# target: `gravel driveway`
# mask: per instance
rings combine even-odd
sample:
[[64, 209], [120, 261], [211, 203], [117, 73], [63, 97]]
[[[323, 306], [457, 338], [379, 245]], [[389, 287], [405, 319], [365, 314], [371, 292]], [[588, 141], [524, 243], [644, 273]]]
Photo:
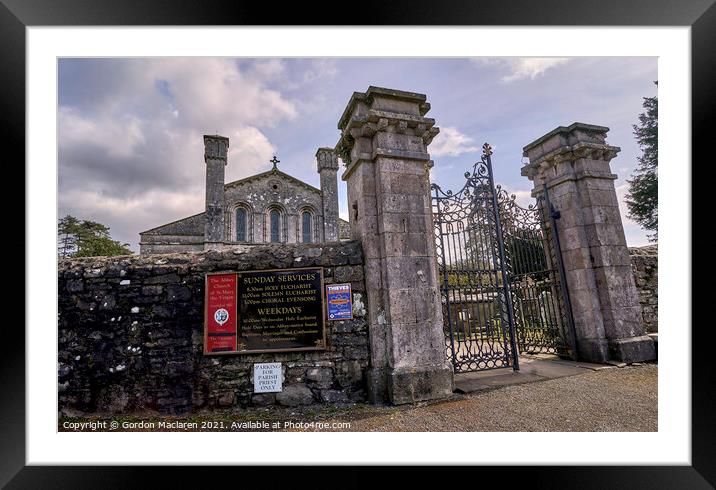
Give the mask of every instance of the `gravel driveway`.
[[539, 431], [556, 432], [579, 431], [589, 432], [604, 431], [657, 431], [657, 366], [652, 364], [590, 371], [580, 375], [521, 385], [509, 386], [491, 391], [459, 396], [453, 400], [414, 407], [376, 407], [373, 413], [363, 412], [358, 418], [345, 415], [325, 420], [325, 422], [351, 420], [350, 431]]

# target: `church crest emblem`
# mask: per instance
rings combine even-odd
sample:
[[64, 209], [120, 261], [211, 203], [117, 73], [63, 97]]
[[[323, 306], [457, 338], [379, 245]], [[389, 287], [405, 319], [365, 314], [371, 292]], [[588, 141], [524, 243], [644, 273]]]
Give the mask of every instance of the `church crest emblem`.
[[222, 325], [227, 322], [229, 318], [229, 314], [227, 310], [223, 308], [222, 308], [215, 310], [214, 316], [214, 320], [220, 325]]

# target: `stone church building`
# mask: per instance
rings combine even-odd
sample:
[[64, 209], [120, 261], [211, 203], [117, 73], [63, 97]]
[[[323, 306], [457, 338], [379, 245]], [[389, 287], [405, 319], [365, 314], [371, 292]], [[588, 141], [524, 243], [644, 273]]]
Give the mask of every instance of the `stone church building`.
[[140, 254], [184, 252], [218, 249], [240, 244], [244, 245], [266, 243], [314, 243], [331, 242], [349, 238], [349, 222], [338, 218], [338, 197], [337, 182], [338, 160], [335, 151], [330, 148], [319, 148], [316, 154], [318, 172], [320, 176], [320, 189], [280, 171], [277, 166], [278, 161], [274, 156], [272, 170], [225, 184], [225, 171], [229, 139], [219, 135], [205, 135], [206, 191], [205, 211], [140, 233]]

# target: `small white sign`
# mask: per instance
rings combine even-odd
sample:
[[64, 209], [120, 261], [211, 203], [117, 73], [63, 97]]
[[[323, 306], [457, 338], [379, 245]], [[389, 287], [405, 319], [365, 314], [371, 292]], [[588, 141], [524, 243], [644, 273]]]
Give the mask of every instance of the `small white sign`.
[[282, 370], [281, 363], [256, 363], [254, 366], [254, 393], [277, 392], [282, 392]]

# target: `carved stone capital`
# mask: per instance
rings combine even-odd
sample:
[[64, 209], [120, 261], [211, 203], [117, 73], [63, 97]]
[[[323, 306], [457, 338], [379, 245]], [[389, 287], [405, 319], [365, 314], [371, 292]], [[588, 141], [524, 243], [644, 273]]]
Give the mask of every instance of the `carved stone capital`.
[[523, 167], [521, 173], [532, 180], [539, 173], [543, 174], [553, 167], [564, 162], [575, 161], [582, 159], [609, 162], [620, 151], [620, 147], [610, 146], [606, 144], [590, 143], [578, 143], [572, 146], [563, 146], [558, 148], [531, 161]]
[[576, 161], [582, 159], [609, 162], [621, 149], [610, 145], [606, 141], [607, 127], [587, 124], [577, 122], [567, 127], [561, 126], [546, 134], [523, 148], [523, 155], [530, 160], [522, 170], [522, 174], [528, 176], [533, 180], [537, 173], [541, 172], [567, 161]]
[[227, 153], [229, 145], [229, 138], [217, 135], [204, 135], [204, 139], [205, 151], [204, 155], [206, 164], [210, 160], [218, 160], [223, 161], [226, 165], [227, 159]]
[[327, 169], [332, 170], [338, 170], [338, 156], [333, 148], [318, 148], [316, 155], [317, 163], [317, 170], [319, 173], [323, 170]]
[[423, 141], [426, 146], [430, 144], [435, 136], [440, 133], [439, 132], [439, 128], [437, 127], [432, 127], [427, 130], [421, 134], [421, 137]]
[[425, 146], [429, 145], [434, 137], [439, 133], [439, 128], [434, 126], [435, 120], [421, 116], [414, 116], [396, 113], [390, 113], [369, 109], [363, 114], [354, 116], [347, 120], [340, 139], [335, 150], [348, 166], [351, 162], [349, 156], [352, 152], [356, 141], [362, 138], [373, 138], [380, 132], [419, 137]]
[[364, 93], [354, 93], [339, 122], [338, 127], [341, 132], [341, 136], [335, 148], [336, 153], [344, 162], [347, 168], [344, 178], [351, 172], [355, 164], [361, 161], [370, 161], [379, 156], [387, 158], [404, 158], [414, 160], [429, 160], [427, 147], [439, 132], [434, 120], [424, 116], [431, 107], [425, 100], [426, 95], [376, 87], [371, 87]]
[[561, 147], [537, 159], [533, 163], [531, 160], [530, 164], [540, 164], [544, 162], [555, 163], [559, 163], [565, 161], [572, 161], [580, 159], [584, 159], [610, 161], [621, 149], [617, 147], [604, 144], [588, 143], [577, 143], [577, 145]]

